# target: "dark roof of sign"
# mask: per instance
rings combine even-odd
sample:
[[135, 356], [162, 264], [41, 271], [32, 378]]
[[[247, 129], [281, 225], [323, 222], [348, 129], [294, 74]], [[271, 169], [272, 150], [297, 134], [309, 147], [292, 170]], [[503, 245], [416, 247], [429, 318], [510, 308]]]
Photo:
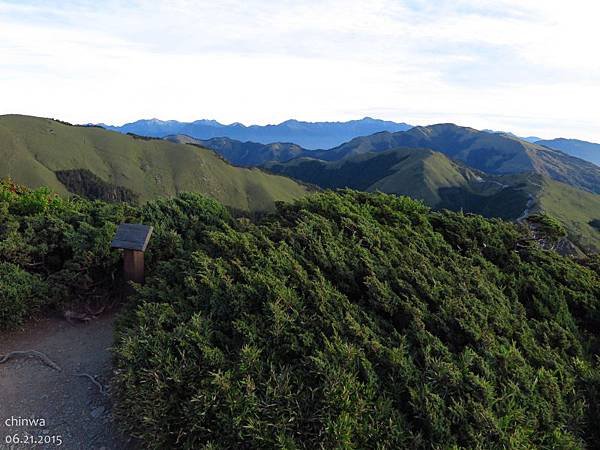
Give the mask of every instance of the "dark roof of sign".
[[145, 251], [154, 227], [141, 224], [129, 224], [125, 223], [119, 225], [114, 238], [111, 244], [111, 247], [116, 248], [127, 249], [141, 251]]

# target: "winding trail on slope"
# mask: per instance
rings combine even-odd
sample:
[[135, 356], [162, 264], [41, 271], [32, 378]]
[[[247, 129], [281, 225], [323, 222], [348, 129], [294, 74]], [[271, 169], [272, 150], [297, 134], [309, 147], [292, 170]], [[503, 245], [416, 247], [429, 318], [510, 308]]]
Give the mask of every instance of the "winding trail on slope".
[[[0, 333], [0, 355], [6, 355], [12, 352], [33, 350], [44, 354], [62, 370], [58, 371], [38, 358], [18, 354], [0, 365], [0, 450], [11, 449], [126, 450], [135, 448], [133, 441], [119, 433], [112, 417], [110, 396], [102, 392], [100, 387], [107, 387], [112, 373], [110, 348], [113, 343], [114, 314], [108, 314], [88, 323], [71, 324], [63, 319], [49, 318], [29, 323], [16, 332]], [[55, 441], [53, 443], [33, 445], [25, 444], [13, 445], [9, 441], [16, 433], [23, 442], [28, 434], [37, 440]], [[15, 425], [23, 419], [38, 419], [37, 425]], [[58, 446], [56, 435], [61, 437], [62, 445]], [[40, 419], [45, 419], [46, 426], [40, 426]]]
[[530, 212], [533, 206], [534, 206], [535, 200], [534, 196], [530, 194], [528, 194], [528, 198], [525, 209], [521, 215], [521, 216], [516, 219], [516, 222], [519, 223], [523, 222], [530, 214]]

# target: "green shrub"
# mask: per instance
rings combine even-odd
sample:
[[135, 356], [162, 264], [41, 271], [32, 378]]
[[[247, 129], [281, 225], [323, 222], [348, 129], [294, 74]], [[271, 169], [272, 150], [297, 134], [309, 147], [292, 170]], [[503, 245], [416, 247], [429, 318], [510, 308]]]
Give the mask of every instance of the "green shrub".
[[[45, 189], [30, 190], [14, 184], [8, 180], [0, 181], [0, 263], [9, 263], [43, 281], [47, 285], [48, 293], [39, 308], [57, 307], [62, 309], [82, 303], [95, 303], [112, 302], [115, 290], [119, 288], [120, 258], [119, 252], [109, 247], [118, 222], [137, 220], [137, 211], [131, 207], [123, 204], [110, 204], [77, 198], [63, 199]], [[8, 317], [5, 324], [11, 324]]]
[[27, 273], [14, 264], [0, 262], [0, 329], [7, 329], [21, 324], [25, 318], [36, 312], [44, 301], [47, 293], [46, 285], [41, 280], [38, 276]]
[[204, 233], [211, 229], [216, 229], [231, 221], [231, 215], [225, 207], [216, 201], [195, 193], [183, 193], [174, 198], [154, 200], [147, 203], [140, 209], [140, 218], [143, 223], [152, 224], [154, 228], [151, 245], [146, 254], [146, 261], [151, 268], [155, 262], [169, 259], [184, 252], [195, 249], [203, 239]]
[[566, 236], [567, 234], [566, 228], [557, 220], [547, 215], [543, 214], [535, 214], [530, 216], [529, 216], [527, 220], [532, 223], [537, 225], [542, 232], [548, 237], [554, 240], [557, 240]]
[[[109, 248], [117, 223], [142, 222], [156, 227], [146, 258], [148, 279], [138, 290], [120, 320], [115, 350], [117, 410], [125, 426], [149, 448], [428, 448], [594, 448], [600, 440], [597, 424], [600, 395], [600, 263], [597, 256], [582, 264], [541, 248], [513, 224], [460, 213], [435, 212], [409, 198], [349, 191], [321, 193], [290, 204], [279, 204], [276, 212], [262, 217], [236, 219], [221, 204], [194, 193], [155, 201], [139, 207], [73, 198], [61, 199], [43, 189], [32, 191], [3, 180], [0, 184], [0, 328], [13, 326], [39, 310], [89, 302], [112, 302], [120, 289], [120, 254]], [[537, 224], [557, 240], [564, 234], [550, 218], [540, 217]]]
[[171, 257], [157, 263], [146, 285], [138, 290], [132, 310], [122, 321], [115, 350], [119, 413], [129, 430], [151, 448], [590, 448], [600, 440], [596, 425], [598, 391], [598, 345], [600, 281], [597, 273], [554, 253], [517, 245], [522, 237], [515, 225], [454, 213], [435, 213], [407, 198], [347, 191], [314, 195], [290, 205], [279, 205], [277, 212], [257, 222], [230, 219], [210, 202], [196, 203], [190, 218], [178, 201], [165, 201], [160, 210], [162, 223], [188, 224], [175, 232], [180, 238]]

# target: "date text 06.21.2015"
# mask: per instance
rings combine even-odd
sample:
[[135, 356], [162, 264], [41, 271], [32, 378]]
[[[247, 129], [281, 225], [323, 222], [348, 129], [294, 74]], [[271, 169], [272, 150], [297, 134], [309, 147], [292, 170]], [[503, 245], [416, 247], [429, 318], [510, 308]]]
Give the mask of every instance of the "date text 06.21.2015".
[[38, 434], [22, 433], [16, 432], [18, 433], [7, 434], [2, 441], [4, 444], [23, 445], [50, 445], [61, 446], [63, 443], [62, 436], [58, 435], [50, 435]]

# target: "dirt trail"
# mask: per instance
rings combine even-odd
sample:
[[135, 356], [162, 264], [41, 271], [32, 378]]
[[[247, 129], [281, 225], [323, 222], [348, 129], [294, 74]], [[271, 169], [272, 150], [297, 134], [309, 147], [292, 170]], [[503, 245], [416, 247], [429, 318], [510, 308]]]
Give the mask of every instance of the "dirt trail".
[[521, 216], [516, 219], [516, 222], [519, 223], [523, 222], [530, 214], [531, 210], [534, 205], [535, 201], [535, 197], [530, 194], [528, 194], [528, 198], [525, 209], [521, 215]]
[[[121, 450], [134, 448], [133, 442], [118, 433], [111, 414], [110, 396], [101, 394], [99, 387], [89, 378], [75, 374], [86, 373], [94, 377], [103, 387], [108, 385], [111, 373], [111, 368], [109, 347], [113, 344], [114, 315], [105, 315], [87, 324], [71, 324], [62, 319], [52, 318], [30, 323], [21, 330], [9, 333], [0, 333], [0, 356], [15, 351], [32, 350], [41, 351], [62, 369], [57, 371], [37, 358], [20, 356], [11, 359], [0, 365], [0, 450], [10, 449]], [[16, 433], [22, 443], [16, 445], [9, 442]], [[24, 423], [31, 420], [38, 420], [36, 425]], [[41, 444], [29, 442], [41, 440]]]

